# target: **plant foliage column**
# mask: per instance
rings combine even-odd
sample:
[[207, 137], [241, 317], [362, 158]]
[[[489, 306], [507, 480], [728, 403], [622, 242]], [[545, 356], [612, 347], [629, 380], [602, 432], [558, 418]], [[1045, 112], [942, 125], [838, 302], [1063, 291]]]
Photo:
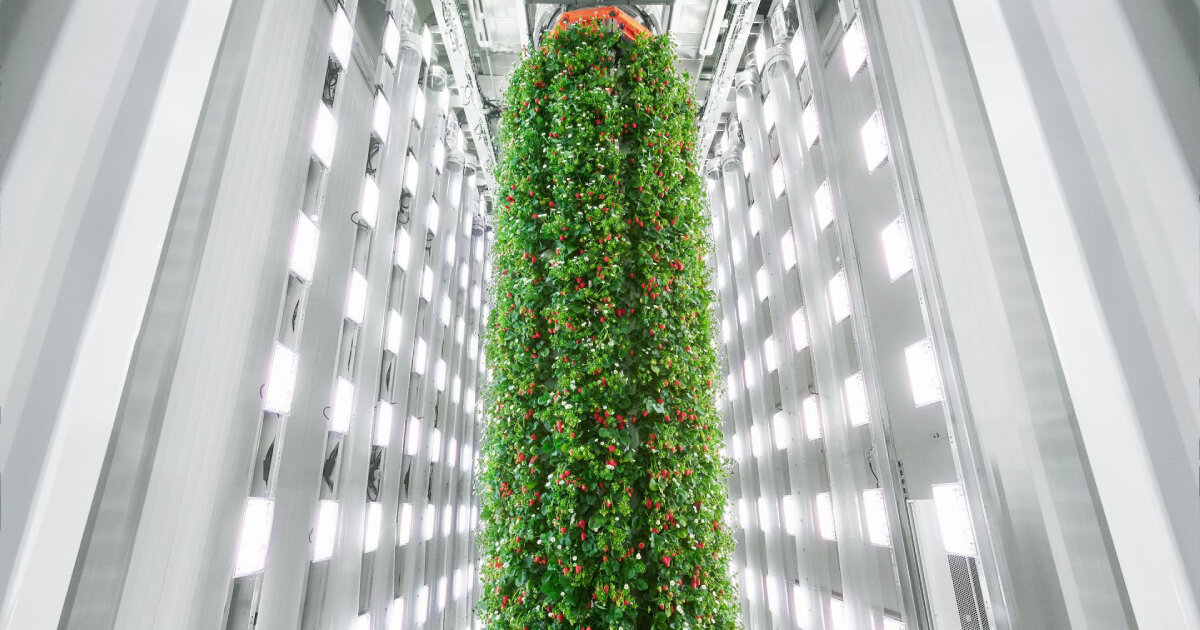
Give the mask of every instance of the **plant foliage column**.
[[492, 312], [485, 353], [494, 371], [478, 489], [482, 502], [480, 618], [492, 629], [735, 628], [738, 624], [737, 596], [726, 570], [734, 542], [723, 520], [728, 466], [721, 456], [720, 420], [713, 403], [717, 378], [707, 270], [706, 204], [694, 155], [697, 134], [689, 81], [675, 72], [673, 43], [665, 36], [626, 40], [609, 28], [589, 22], [550, 33], [537, 50], [525, 54], [508, 90], [502, 127], [503, 159], [499, 169]]

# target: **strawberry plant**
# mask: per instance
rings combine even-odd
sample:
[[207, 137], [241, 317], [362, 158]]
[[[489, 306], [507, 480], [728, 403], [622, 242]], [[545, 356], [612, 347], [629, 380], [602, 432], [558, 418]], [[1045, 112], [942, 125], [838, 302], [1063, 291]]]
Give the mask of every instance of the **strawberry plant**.
[[563, 629], [738, 628], [737, 595], [727, 569], [734, 542], [724, 518], [728, 464], [721, 456], [721, 422], [713, 402], [718, 380], [708, 269], [707, 208], [694, 148], [697, 132], [689, 79], [676, 73], [673, 42], [666, 36], [626, 39], [606, 25], [586, 23], [555, 30], [521, 59], [507, 92], [501, 128], [502, 161], [498, 168], [491, 310], [485, 353], [494, 374], [486, 393], [487, 419], [477, 490], [481, 495], [479, 618], [492, 630]]

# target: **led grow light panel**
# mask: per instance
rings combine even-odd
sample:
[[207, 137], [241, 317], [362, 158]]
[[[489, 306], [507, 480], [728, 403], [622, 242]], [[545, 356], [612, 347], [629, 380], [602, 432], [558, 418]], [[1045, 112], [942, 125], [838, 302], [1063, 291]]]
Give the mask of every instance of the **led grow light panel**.
[[962, 483], [950, 483], [932, 485], [933, 497], [938, 517], [938, 521], [945, 551], [950, 554], [969, 556], [977, 556], [977, 549]]
[[346, 303], [345, 307], [346, 317], [357, 324], [361, 324], [365, 315], [367, 296], [367, 279], [357, 270], [352, 272], [347, 293]]
[[806, 47], [801, 33], [798, 31], [793, 35], [788, 44], [788, 51], [795, 75], [799, 75], [806, 61]]
[[380, 400], [378, 404], [376, 414], [373, 441], [375, 445], [385, 447], [389, 445], [392, 425], [394, 416], [394, 405], [389, 402]]
[[781, 238], [780, 244], [782, 260], [785, 272], [792, 269], [797, 265], [798, 260], [794, 234], [790, 227]]
[[765, 300], [770, 296], [770, 288], [769, 275], [765, 267], [760, 267], [755, 275], [755, 284], [756, 292], [760, 301]]
[[772, 430], [774, 443], [777, 450], [782, 450], [786, 448], [790, 439], [790, 420], [786, 413], [779, 411], [774, 414], [772, 418]]
[[819, 140], [820, 130], [820, 125], [815, 102], [811, 100], [803, 109], [801, 117], [803, 134], [809, 148], [810, 148]]
[[360, 198], [359, 217], [368, 227], [373, 228], [375, 227], [378, 215], [379, 203], [379, 188], [372, 176], [368, 175], [364, 177], [362, 193]]
[[886, 547], [891, 547], [891, 539], [890, 528], [887, 513], [885, 496], [882, 489], [874, 488], [862, 491], [862, 498], [869, 541], [874, 545]]
[[830, 185], [827, 178], [819, 187], [814, 196], [814, 202], [815, 212], [819, 230], [823, 230], [829, 227], [834, 221], [834, 214], [832, 197]]
[[810, 440], [822, 439], [823, 435], [822, 419], [818, 395], [816, 394], [811, 394], [805, 398], [802, 404], [802, 410], [806, 436]]
[[312, 153], [327, 170], [331, 166], [336, 144], [338, 125], [332, 111], [322, 102], [318, 106], [310, 145]]
[[844, 34], [842, 42], [843, 55], [847, 72], [850, 77], [854, 77], [867, 61], [868, 51], [866, 39], [861, 20], [856, 20]]
[[872, 172], [880, 166], [888, 157], [890, 153], [890, 149], [885, 126], [880, 111], [875, 111], [862, 127], [860, 131], [860, 138], [868, 171]]
[[375, 551], [378, 547], [382, 523], [382, 504], [378, 502], [369, 502], [367, 505], [367, 510], [364, 528], [364, 552], [370, 552]]
[[851, 304], [847, 279], [845, 269], [841, 269], [831, 279], [828, 284], [828, 295], [833, 323], [838, 323], [848, 318], [851, 313]]
[[816, 494], [815, 503], [815, 511], [818, 527], [818, 533], [824, 539], [830, 541], [837, 541], [831, 494], [826, 492]]
[[295, 383], [298, 366], [298, 356], [292, 351], [281, 344], [276, 343], [274, 347], [271, 364], [264, 392], [264, 409], [275, 413], [284, 414], [290, 413], [295, 389]]
[[389, 15], [385, 23], [385, 27], [383, 37], [382, 49], [388, 62], [394, 68], [397, 64], [401, 41], [401, 35], [393, 17]]
[[339, 511], [339, 504], [335, 501], [323, 500], [318, 503], [317, 520], [313, 536], [313, 562], [325, 560], [331, 557], [335, 544]]
[[310, 282], [314, 271], [320, 235], [319, 229], [309, 217], [302, 213], [298, 217], [296, 228], [293, 237], [292, 248], [289, 263], [289, 270], [304, 282]]
[[940, 377], [932, 344], [929, 337], [905, 348], [905, 356], [914, 403], [918, 407], [938, 402], [943, 399], [943, 394]]
[[273, 521], [274, 500], [250, 496], [247, 500], [240, 533], [235, 568], [234, 577], [240, 577], [257, 573], [263, 570], [268, 549], [270, 532]]
[[864, 376], [861, 370], [844, 380], [844, 390], [850, 426], [860, 426], [868, 424], [870, 420], [870, 415]]
[[355, 386], [348, 380], [342, 377], [337, 378], [329, 419], [329, 430], [340, 433], [345, 433], [349, 430], [353, 405]]
[[889, 278], [893, 282], [913, 269], [914, 260], [908, 236], [907, 227], [903, 217], [898, 217], [881, 232], [881, 236]]
[[791, 330], [794, 349], [797, 352], [801, 351], [808, 347], [810, 342], [807, 323], [804, 309], [802, 307], [795, 310], [790, 317]]
[[348, 68], [351, 58], [353, 39], [353, 28], [344, 9], [340, 6], [334, 11], [330, 39], [330, 49], [341, 68]]

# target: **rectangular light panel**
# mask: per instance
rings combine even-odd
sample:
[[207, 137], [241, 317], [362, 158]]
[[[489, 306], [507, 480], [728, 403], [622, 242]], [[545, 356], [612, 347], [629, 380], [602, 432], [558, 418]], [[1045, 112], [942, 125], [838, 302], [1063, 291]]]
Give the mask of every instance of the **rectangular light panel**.
[[433, 280], [433, 273], [428, 265], [424, 265], [422, 270], [420, 295], [422, 299], [428, 302], [432, 300]]
[[803, 418], [806, 436], [810, 440], [822, 439], [823, 435], [822, 420], [818, 394], [810, 394], [802, 403]]
[[397, 232], [395, 252], [394, 255], [394, 264], [403, 270], [407, 270], [409, 259], [411, 252], [411, 237], [407, 228], [400, 228]]
[[833, 204], [830, 185], [827, 178], [819, 187], [814, 196], [814, 202], [815, 212], [819, 230], [823, 230], [829, 227], [834, 221], [834, 215]]
[[397, 597], [389, 609], [387, 615], [387, 630], [403, 630], [404, 618], [404, 597]]
[[807, 323], [805, 313], [802, 307], [793, 312], [790, 319], [793, 345], [796, 352], [802, 351], [809, 346], [810, 342]]
[[820, 126], [816, 108], [815, 99], [810, 99], [810, 102], [803, 108], [802, 115], [802, 123], [803, 133], [809, 149], [818, 141], [820, 133]]
[[346, 304], [346, 317], [357, 324], [361, 324], [365, 314], [367, 295], [367, 279], [357, 270], [352, 272], [347, 293]]
[[870, 420], [870, 415], [864, 377], [863, 373], [859, 371], [844, 380], [844, 389], [850, 426], [860, 426], [868, 424]]
[[319, 103], [311, 141], [311, 152], [321, 163], [326, 169], [330, 168], [335, 150], [338, 126], [337, 122], [332, 112], [324, 103]]
[[854, 630], [850, 623], [848, 610], [843, 599], [839, 597], [831, 597], [830, 604], [831, 630]]
[[803, 38], [801, 33], [798, 30], [792, 37], [788, 44], [788, 51], [793, 67], [794, 73], [798, 76], [806, 61], [806, 50]]
[[405, 453], [409, 455], [416, 455], [418, 452], [418, 447], [422, 431], [421, 420], [414, 416], [410, 416], [407, 424], [405, 444]]
[[767, 299], [769, 295], [770, 291], [769, 276], [765, 267], [760, 267], [755, 275], [755, 282], [756, 292], [760, 301]]
[[891, 538], [885, 498], [882, 489], [875, 488], [862, 491], [863, 506], [869, 540], [874, 545], [886, 547], [891, 547]]
[[390, 120], [391, 114], [388, 102], [382, 91], [376, 91], [374, 99], [372, 118], [372, 128], [376, 136], [382, 141], [386, 142], [388, 139], [388, 133], [390, 126]]
[[422, 127], [424, 123], [425, 112], [426, 108], [426, 96], [423, 88], [418, 87], [414, 102], [414, 107], [412, 119], [416, 124], [418, 128]]
[[379, 189], [373, 176], [365, 175], [360, 199], [359, 214], [362, 221], [371, 228], [375, 227], [378, 215], [379, 203]]
[[398, 59], [401, 41], [401, 35], [393, 17], [389, 15], [385, 23], [385, 28], [383, 38], [382, 48], [387, 60], [392, 67], [396, 66]]
[[819, 535], [824, 539], [830, 541], [837, 541], [831, 494], [827, 492], [816, 494], [815, 507]]
[[748, 220], [751, 237], [757, 236], [760, 234], [762, 226], [763, 216], [760, 205], [756, 202], [751, 205], [748, 215]]
[[335, 544], [339, 511], [339, 506], [336, 501], [328, 500], [323, 500], [318, 503], [317, 520], [313, 536], [313, 562], [320, 561], [331, 558]]
[[423, 58], [427, 60], [431, 60], [433, 42], [432, 35], [430, 30], [427, 25], [422, 27], [421, 36], [421, 50]]
[[353, 38], [353, 28], [343, 7], [339, 6], [334, 12], [330, 40], [330, 49], [338, 63], [343, 69], [348, 68], [351, 57]]
[[929, 337], [905, 348], [905, 358], [915, 405], [919, 407], [941, 401], [943, 397], [941, 381], [932, 344]]
[[400, 350], [402, 329], [402, 316], [396, 310], [389, 310], [385, 338], [385, 348], [393, 354], [398, 355]]
[[435, 427], [430, 430], [427, 451], [429, 461], [435, 463], [440, 460], [441, 450], [441, 431]]
[[373, 440], [374, 445], [385, 447], [389, 445], [391, 431], [394, 415], [394, 405], [389, 402], [380, 400], [378, 404], [375, 421]]
[[366, 519], [364, 529], [364, 552], [371, 552], [377, 549], [381, 531], [382, 519], [382, 504], [378, 502], [369, 502], [367, 505]]
[[851, 305], [848, 284], [845, 269], [842, 269], [830, 279], [828, 286], [828, 297], [830, 304], [831, 313], [834, 323], [838, 323], [846, 319], [851, 313]]
[[903, 622], [886, 616], [883, 621], [882, 630], [905, 630], [906, 626]]
[[781, 159], [776, 159], [772, 165], [771, 174], [771, 183], [773, 195], [777, 198], [784, 194], [786, 187], [785, 175], [783, 165]]
[[790, 420], [786, 413], [782, 411], [777, 411], [772, 418], [772, 424], [773, 440], [777, 450], [782, 450], [786, 448], [790, 439]]
[[425, 505], [423, 513], [422, 524], [422, 532], [423, 540], [428, 541], [433, 539], [435, 533], [436, 521], [436, 509], [434, 505], [430, 503]]
[[799, 535], [800, 521], [799, 503], [794, 495], [789, 494], [783, 497], [780, 504], [781, 510], [781, 518], [784, 529], [788, 535]]
[[329, 422], [329, 430], [340, 433], [348, 432], [350, 425], [354, 394], [354, 384], [342, 377], [338, 377], [331, 407]]
[[234, 577], [240, 577], [257, 573], [263, 570], [268, 549], [271, 528], [273, 520], [274, 500], [257, 497], [249, 497], [246, 504], [238, 546]]
[[295, 383], [298, 364], [298, 356], [292, 351], [281, 344], [275, 343], [270, 368], [264, 393], [264, 409], [275, 413], [284, 414], [290, 413], [295, 387]]
[[913, 269], [913, 255], [910, 245], [907, 228], [903, 217], [898, 217], [882, 231], [881, 235], [889, 277], [893, 282]]
[[866, 39], [861, 20], [856, 20], [845, 33], [842, 42], [843, 55], [848, 75], [853, 78], [867, 61], [868, 51]]
[[778, 354], [776, 346], [776, 341], [772, 333], [763, 343], [764, 360], [768, 373], [778, 370]]
[[413, 507], [411, 503], [403, 503], [400, 507], [397, 523], [398, 528], [397, 539], [397, 545], [402, 546], [406, 544], [411, 540], [411, 536], [413, 520]]
[[311, 281], [315, 265], [320, 233], [314, 222], [302, 212], [299, 216], [293, 238], [292, 247], [289, 263], [289, 269], [299, 278], [305, 282]]
[[861, 128], [860, 133], [861, 142], [868, 171], [872, 172], [882, 164], [888, 157], [890, 153], [890, 149], [885, 126], [881, 114], [877, 109]]
[[429, 232], [435, 236], [437, 235], [440, 219], [440, 207], [436, 200], [431, 200], [428, 209], [428, 217], [427, 228]]
[[951, 554], [969, 556], [977, 556], [977, 549], [962, 483], [950, 483], [932, 485], [933, 496], [945, 552]]
[[781, 238], [780, 246], [783, 265], [785, 271], [793, 269], [797, 263], [797, 254], [793, 230], [790, 227]]

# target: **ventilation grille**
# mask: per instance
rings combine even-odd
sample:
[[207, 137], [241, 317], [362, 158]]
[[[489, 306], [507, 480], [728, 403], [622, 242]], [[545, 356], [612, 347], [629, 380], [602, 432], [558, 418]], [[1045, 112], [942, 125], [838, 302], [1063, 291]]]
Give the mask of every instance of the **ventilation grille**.
[[990, 630], [985, 602], [978, 570], [977, 560], [973, 557], [949, 554], [948, 559], [954, 593], [962, 630]]

